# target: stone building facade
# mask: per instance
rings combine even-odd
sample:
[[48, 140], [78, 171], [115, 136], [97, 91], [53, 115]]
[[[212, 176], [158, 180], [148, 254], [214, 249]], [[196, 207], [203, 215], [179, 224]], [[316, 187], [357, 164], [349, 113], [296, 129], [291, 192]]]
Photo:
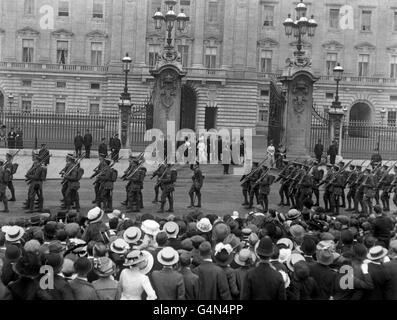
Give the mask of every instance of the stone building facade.
[[[0, 0], [0, 104], [5, 112], [14, 111], [48, 110], [53, 112], [112, 113], [118, 110], [117, 104], [123, 87], [121, 59], [127, 51], [133, 62], [132, 71], [129, 75], [129, 88], [134, 104], [142, 104], [150, 95], [153, 83], [149, 71], [165, 38], [165, 29], [155, 30], [152, 17], [157, 8], [166, 9], [162, 0]], [[175, 45], [180, 52], [188, 75], [183, 79], [182, 106], [185, 117], [184, 122], [193, 129], [229, 127], [253, 127], [259, 135], [267, 130], [270, 81], [278, 76], [285, 66], [287, 58], [292, 56], [296, 43], [295, 39], [285, 36], [283, 23], [288, 13], [293, 13], [298, 0], [179, 0], [175, 10], [178, 14], [182, 8], [190, 20], [185, 32], [174, 31]], [[396, 126], [397, 96], [397, 0], [307, 0], [308, 15], [313, 14], [318, 24], [315, 37], [311, 39], [304, 39], [304, 49], [312, 58], [313, 72], [321, 78], [314, 86], [314, 103], [319, 112], [331, 104], [336, 89], [331, 70], [338, 61], [345, 69], [344, 77], [340, 84], [340, 100], [347, 109], [347, 120], [362, 120], [381, 121], [380, 110], [385, 107], [387, 124]], [[15, 99], [9, 99], [10, 93]]]

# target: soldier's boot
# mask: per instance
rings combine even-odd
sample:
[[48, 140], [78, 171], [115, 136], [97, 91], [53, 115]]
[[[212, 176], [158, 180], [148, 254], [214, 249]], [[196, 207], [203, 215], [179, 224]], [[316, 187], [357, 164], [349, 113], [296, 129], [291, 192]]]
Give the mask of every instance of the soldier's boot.
[[141, 194], [139, 197], [139, 209], [143, 209], [144, 208], [143, 201], [143, 197]]
[[351, 206], [351, 198], [349, 198], [347, 199], [348, 203], [348, 209], [347, 207], [346, 211], [350, 211], [349, 212], [354, 210]]
[[151, 202], [154, 203], [154, 204], [158, 202], [159, 202], [158, 199], [159, 191], [155, 189], [155, 196], [153, 201]]
[[280, 204], [279, 202], [278, 206], [284, 206], [284, 195], [283, 191], [281, 191], [279, 192], [280, 200]]
[[174, 212], [173, 205], [173, 201], [174, 203], [173, 199], [169, 199], [169, 209], [166, 211], [170, 213]]
[[388, 213], [390, 210], [390, 205], [389, 198], [387, 198], [386, 200], [385, 198], [386, 210]]
[[165, 202], [162, 201], [161, 204], [160, 209], [156, 212], [159, 213], [164, 213], [164, 210]]
[[188, 208], [193, 208], [194, 206], [194, 195], [193, 194], [189, 194], [190, 200], [190, 206], [189, 204]]
[[15, 190], [13, 186], [10, 188], [11, 196], [11, 198], [7, 200], [10, 201], [14, 201], [12, 202], [16, 201], [15, 194]]
[[346, 200], [344, 195], [343, 193], [341, 197], [342, 199], [342, 203], [341, 207], [344, 208], [346, 208]]
[[264, 209], [263, 207], [264, 212], [262, 213], [267, 213], [268, 211], [268, 199], [266, 195], [263, 199], [264, 207], [263, 205]]
[[9, 213], [8, 205], [8, 201], [6, 197], [5, 196], [3, 202], [4, 206], [4, 210], [2, 210], [2, 212], [7, 213]]
[[201, 194], [199, 195], [197, 195], [198, 203], [196, 207], [201, 208]]
[[286, 195], [286, 204], [284, 205], [289, 206], [290, 206], [290, 200], [288, 195]]
[[250, 195], [248, 207], [246, 208], [251, 209], [252, 209], [253, 205], [253, 200], [254, 196], [252, 195], [253, 196]]
[[243, 190], [244, 203], [241, 204], [244, 206], [249, 205], [248, 197], [248, 193], [247, 190]]

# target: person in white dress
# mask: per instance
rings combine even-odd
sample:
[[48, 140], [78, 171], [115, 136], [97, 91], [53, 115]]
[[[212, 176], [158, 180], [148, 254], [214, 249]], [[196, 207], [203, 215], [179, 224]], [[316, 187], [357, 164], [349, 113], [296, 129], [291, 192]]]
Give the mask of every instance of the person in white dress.
[[267, 148], [267, 154], [270, 166], [272, 168], [274, 167], [275, 159], [275, 148], [273, 144], [273, 141], [270, 141], [269, 146]]
[[200, 136], [198, 146], [198, 160], [200, 164], [206, 163], [207, 157], [207, 153], [206, 146], [207, 148], [204, 138], [204, 136]]

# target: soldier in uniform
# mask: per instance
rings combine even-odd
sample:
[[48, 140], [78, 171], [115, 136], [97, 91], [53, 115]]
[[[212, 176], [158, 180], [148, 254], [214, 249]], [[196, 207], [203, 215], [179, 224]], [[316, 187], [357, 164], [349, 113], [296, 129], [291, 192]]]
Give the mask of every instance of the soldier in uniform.
[[133, 160], [134, 165], [133, 169], [130, 174], [130, 175], [125, 178], [129, 181], [127, 185], [128, 199], [127, 205], [128, 209], [127, 213], [134, 212], [140, 212], [140, 199], [141, 185], [143, 184], [144, 176], [143, 172], [140, 170], [138, 158]]
[[390, 175], [393, 177], [392, 181], [390, 185], [390, 192], [394, 192], [394, 194], [392, 200], [395, 206], [397, 206], [397, 165], [394, 165], [393, 172], [394, 170], [394, 174]]
[[143, 194], [142, 189], [143, 191], [143, 186], [144, 178], [146, 177], [147, 171], [146, 167], [142, 166], [141, 166], [139, 170], [141, 171], [143, 178], [140, 184], [140, 190], [139, 195], [140, 193], [139, 202], [140, 209], [142, 209], [144, 208], [143, 201]]
[[306, 172], [301, 163], [297, 163], [297, 169], [295, 174], [292, 179], [292, 181], [289, 187], [289, 195], [291, 200], [294, 207], [299, 207], [300, 188], [299, 184], [298, 186], [300, 180]]
[[382, 202], [383, 211], [387, 211], [386, 212], [390, 211], [390, 197], [389, 193], [391, 188], [391, 184], [393, 179], [393, 175], [389, 174], [389, 169], [387, 165], [383, 165], [382, 168], [382, 173], [381, 177], [379, 181], [377, 190], [381, 189], [382, 191], [382, 195], [381, 193], [380, 199]]
[[[100, 154], [99, 157], [99, 163], [95, 170], [93, 176], [91, 176], [91, 178], [95, 175], [99, 174], [101, 172], [105, 165], [105, 159], [106, 155], [104, 154]], [[100, 194], [100, 184], [101, 186], [100, 180], [96, 179], [94, 183], [94, 188], [95, 198], [92, 202], [92, 204], [96, 204], [98, 202]]]
[[262, 172], [262, 168], [258, 169], [259, 162], [253, 162], [253, 166], [252, 171], [249, 175], [248, 179], [249, 183], [249, 202], [248, 209], [251, 209], [253, 206], [253, 202], [254, 196], [256, 197], [258, 204], [259, 202], [259, 185], [256, 185], [256, 181], [261, 177]]
[[297, 203], [297, 205], [298, 209], [302, 210], [303, 206], [303, 203], [305, 199], [312, 199], [312, 197], [314, 182], [313, 176], [311, 175], [310, 168], [308, 165], [304, 165], [304, 169], [303, 167], [304, 172], [301, 177], [299, 183], [298, 181], [299, 193], [299, 199]]
[[333, 186], [332, 182], [334, 175], [334, 165], [330, 164], [327, 164], [327, 174], [324, 179], [320, 182], [319, 186], [320, 186], [325, 183], [323, 198], [325, 211], [328, 212], [333, 212], [334, 205]]
[[38, 153], [33, 155], [34, 162], [32, 166], [28, 171], [25, 176], [29, 185], [27, 206], [28, 210], [27, 213], [34, 213], [34, 204], [35, 196], [38, 195], [38, 204], [39, 210], [43, 210], [43, 203], [44, 201], [42, 191], [42, 184], [45, 179], [46, 172], [45, 168], [42, 167]]
[[[333, 181], [332, 180], [333, 188], [334, 208], [333, 214], [338, 215], [339, 215], [340, 199], [340, 198], [344, 196], [344, 194], [343, 190], [345, 186], [346, 181], [344, 172], [339, 172], [341, 171], [343, 167], [334, 166], [335, 170]], [[343, 208], [343, 203], [342, 206]]]
[[314, 163], [314, 165], [312, 170], [313, 182], [313, 192], [315, 196], [316, 200], [315, 206], [319, 206], [320, 195], [319, 190], [319, 184], [323, 178], [324, 176], [324, 171], [321, 169], [319, 169], [319, 164], [316, 160]]
[[[285, 187], [287, 179], [289, 175], [292, 171], [294, 166], [290, 164], [288, 160], [284, 159], [282, 159], [282, 163], [283, 162], [285, 166], [284, 168], [280, 173], [275, 181], [276, 182], [280, 180], [281, 180], [280, 187], [278, 192], [280, 197], [280, 203], [277, 205], [282, 206], [286, 205], [288, 206], [290, 205], [289, 201], [288, 192], [288, 188]], [[284, 201], [284, 194], [285, 196], [287, 201], [285, 204]]]
[[[42, 143], [41, 145], [41, 149], [39, 150], [39, 154], [38, 154], [40, 161], [43, 161], [43, 164], [46, 166], [48, 166], [50, 162], [50, 155], [49, 151], [46, 146], [46, 143]], [[45, 160], [45, 161], [42, 160], [46, 159]]]
[[102, 208], [106, 211], [112, 211], [112, 193], [114, 180], [112, 176], [113, 174], [112, 170], [113, 170], [110, 166], [111, 160], [102, 157], [101, 161], [102, 165], [101, 171], [97, 177], [99, 185], [97, 204], [98, 207]]
[[80, 168], [80, 163], [75, 163], [75, 158], [70, 158], [71, 165], [68, 170], [68, 174], [64, 176], [64, 185], [66, 185], [65, 197], [65, 201], [66, 213], [70, 210], [73, 203], [75, 203], [75, 207], [77, 212], [81, 211], [80, 210], [79, 196], [78, 191], [80, 187], [80, 181], [84, 173], [84, 169]]
[[13, 176], [16, 172], [18, 168], [18, 164], [16, 163], [12, 163], [13, 157], [10, 153], [7, 153], [6, 156], [6, 163], [7, 161], [6, 167], [9, 171], [10, 172], [9, 181], [7, 185], [11, 193], [11, 198], [7, 200], [10, 201], [16, 201], [15, 194], [15, 190], [13, 184]]
[[[66, 163], [65, 167], [61, 170], [59, 174], [60, 174], [63, 179], [65, 174], [65, 173], [69, 171], [69, 170], [73, 165], [73, 159], [74, 159], [72, 154], [67, 154], [66, 159]], [[66, 204], [65, 197], [68, 186], [69, 185], [65, 182], [62, 183], [61, 191], [62, 197], [61, 201], [62, 205], [62, 209], [66, 209]]]
[[9, 166], [4, 166], [4, 161], [0, 159], [0, 201], [2, 201], [4, 205], [4, 210], [0, 211], [6, 213], [10, 212], [9, 211], [8, 206], [8, 200], [6, 194], [6, 189], [8, 185], [9, 181], [11, 181], [10, 177], [11, 177], [12, 174]]
[[[347, 195], [348, 209], [347, 207], [346, 211], [354, 211], [354, 201], [356, 190], [357, 184], [355, 183], [358, 177], [358, 172], [361, 171], [361, 167], [350, 164], [349, 169], [351, 170], [347, 172], [349, 173], [349, 174], [346, 180], [346, 184], [349, 188]], [[353, 202], [353, 208], [352, 205], [352, 200]]]
[[162, 175], [164, 172], [166, 168], [166, 166], [165, 162], [163, 163], [161, 163], [159, 167], [154, 171], [151, 177], [151, 179], [152, 179], [157, 176], [158, 177], [157, 180], [156, 184], [154, 186], [155, 196], [153, 201], [152, 202], [152, 203], [156, 203], [158, 202], [159, 190], [161, 185], [159, 181], [159, 179]]
[[[355, 214], [363, 213], [361, 212], [363, 211], [365, 206], [364, 201], [364, 187], [362, 184], [365, 178], [365, 171], [363, 172], [361, 171], [361, 167], [358, 171], [358, 176], [356, 181], [355, 182], [357, 188], [355, 194], [354, 202]], [[361, 207], [361, 211], [359, 211], [359, 204]]]
[[177, 174], [176, 170], [172, 168], [172, 164], [167, 164], [164, 172], [160, 180], [161, 187], [162, 189], [161, 202], [161, 206], [158, 212], [159, 213], [164, 213], [164, 208], [167, 198], [169, 202], [169, 210], [166, 211], [169, 212], [173, 212], [173, 192], [175, 188], [174, 183], [176, 182]]
[[[374, 173], [378, 181], [382, 178], [383, 172], [387, 170], [388, 169], [384, 170], [383, 167], [385, 166], [380, 166], [380, 163], [377, 163], [377, 168]], [[374, 200], [375, 198], [376, 205], [380, 205], [380, 190], [381, 189], [377, 188], [375, 190]]]
[[[347, 207], [346, 206], [346, 201], [345, 190], [345, 185], [341, 186], [340, 185], [341, 190], [341, 194], [339, 198], [343, 201], [342, 202], [341, 205], [339, 202], [338, 206], [340, 206], [343, 208]], [[340, 161], [338, 164], [339, 168], [337, 169], [340, 171], [344, 168], [345, 164], [343, 161]], [[342, 174], [344, 181], [346, 182], [348, 174], [349, 173], [345, 170]]]
[[[269, 204], [268, 197], [269, 193], [270, 195], [270, 190], [271, 186], [275, 180], [276, 178], [275, 176], [270, 174], [267, 172], [264, 177], [260, 180], [259, 184], [260, 190], [260, 202], [262, 206], [263, 210], [263, 214], [268, 212], [268, 205]], [[263, 170], [265, 172], [267, 171], [267, 167], [265, 166], [264, 165]]]
[[[122, 177], [123, 181], [128, 175], [134, 171], [134, 168], [136, 168], [137, 158], [132, 155], [130, 155], [128, 161], [129, 159], [129, 165], [125, 171], [124, 172]], [[126, 190], [126, 200], [122, 202], [121, 201], [121, 205], [128, 206], [128, 191], [131, 184], [131, 181], [129, 181], [126, 186], [125, 188]]]
[[378, 180], [375, 174], [368, 168], [366, 169], [367, 173], [366, 177], [363, 182], [364, 190], [364, 215], [367, 216], [372, 214], [373, 204], [373, 199], [375, 195], [375, 190], [378, 184]]
[[194, 172], [192, 178], [193, 183], [189, 191], [190, 203], [191, 204], [187, 207], [190, 208], [195, 207], [194, 202], [194, 195], [198, 196], [197, 197], [198, 202], [197, 207], [201, 209], [201, 190], [203, 183], [204, 177], [201, 170], [200, 169], [199, 164], [197, 161], [193, 168], [192, 168]]

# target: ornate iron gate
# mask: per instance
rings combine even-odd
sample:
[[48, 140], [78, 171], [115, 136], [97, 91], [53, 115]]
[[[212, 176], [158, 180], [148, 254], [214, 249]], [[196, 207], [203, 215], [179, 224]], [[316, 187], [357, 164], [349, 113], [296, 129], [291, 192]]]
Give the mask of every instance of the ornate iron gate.
[[269, 112], [268, 137], [268, 144], [272, 140], [274, 145], [277, 147], [280, 143], [282, 143], [284, 131], [285, 130], [283, 120], [285, 105], [285, 98], [280, 88], [272, 81], [270, 83]]

